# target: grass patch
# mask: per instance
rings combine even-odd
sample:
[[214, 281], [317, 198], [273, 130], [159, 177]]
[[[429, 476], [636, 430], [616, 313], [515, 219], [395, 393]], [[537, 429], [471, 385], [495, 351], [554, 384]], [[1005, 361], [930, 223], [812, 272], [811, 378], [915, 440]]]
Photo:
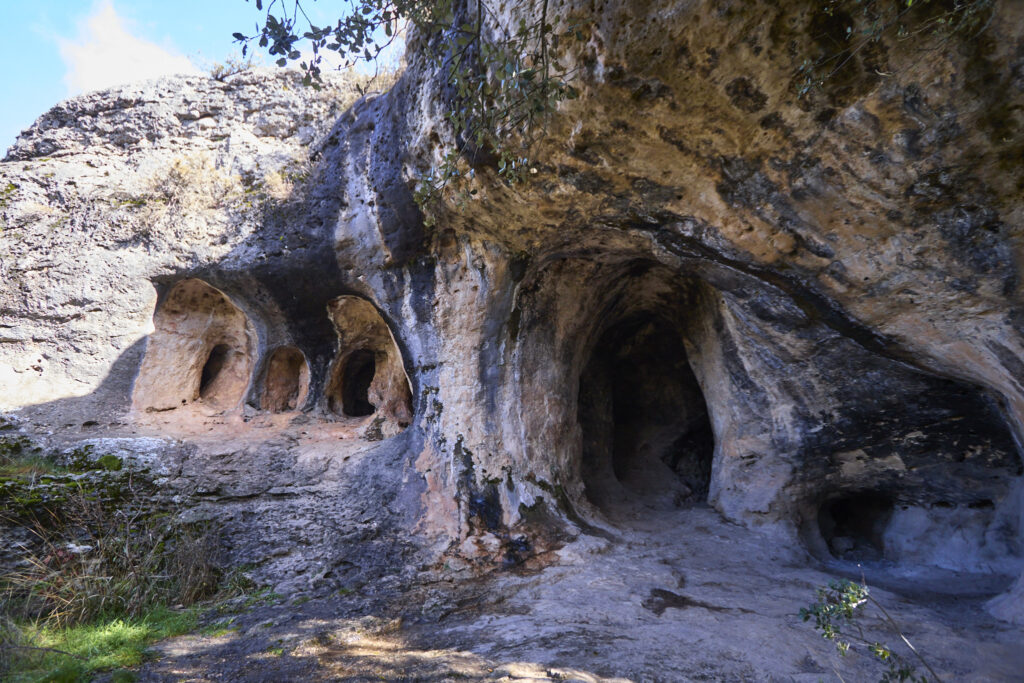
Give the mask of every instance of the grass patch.
[[[208, 523], [182, 523], [158, 496], [147, 470], [129, 467], [114, 455], [93, 453], [89, 446], [64, 455], [46, 454], [23, 436], [0, 436], [0, 466], [7, 475], [0, 476], [0, 538], [10, 531], [18, 537], [18, 558], [0, 571], [0, 681], [87, 681], [93, 672], [137, 666], [151, 642], [196, 629], [196, 610], [170, 610], [167, 605], [186, 607], [217, 595], [221, 573], [216, 560], [217, 536]], [[124, 680], [131, 672], [119, 672], [117, 679]]]
[[204, 627], [197, 632], [201, 635], [213, 638], [221, 637], [229, 634], [239, 632], [240, 628], [234, 623], [234, 618], [218, 621]]
[[[195, 610], [175, 611], [159, 606], [144, 615], [133, 618], [98, 619], [94, 622], [65, 628], [28, 625], [21, 625], [21, 638], [32, 646], [21, 646], [13, 651], [6, 680], [12, 683], [32, 683], [87, 680], [90, 675], [97, 672], [137, 666], [145, 660], [148, 646], [161, 639], [186, 633], [195, 629], [197, 617]], [[130, 680], [124, 673], [114, 680]]]
[[14, 461], [0, 462], [0, 478], [14, 477], [19, 478], [32, 478], [47, 475], [57, 475], [66, 473], [64, 469], [56, 465], [50, 460], [44, 457], [36, 455], [31, 455]]
[[[217, 528], [206, 522], [183, 522], [160, 495], [148, 472], [109, 454], [98, 454], [87, 446], [65, 454], [47, 454], [22, 435], [6, 434], [0, 437], [0, 475], [0, 538], [10, 531], [18, 541], [17, 559], [0, 568], [0, 681], [15, 683], [85, 681], [98, 671], [113, 671], [112, 681], [134, 680], [134, 673], [126, 669], [144, 662], [147, 648], [155, 641], [197, 630], [199, 604], [218, 612], [242, 610], [283, 599], [268, 587], [261, 587], [248, 574], [255, 566], [246, 565], [225, 573], [220, 564]], [[222, 635], [237, 629], [230, 618], [205, 628], [204, 635]], [[7, 432], [6, 424], [0, 416], [0, 432]]]
[[30, 440], [23, 436], [2, 436], [0, 440], [0, 478], [34, 478], [41, 475], [66, 473], [65, 469], [60, 467], [50, 458], [45, 457], [40, 449], [32, 444]]
[[242, 604], [245, 609], [247, 609], [262, 604], [271, 604], [282, 600], [283, 596], [275, 592], [269, 586], [258, 589], [255, 593], [248, 595]]

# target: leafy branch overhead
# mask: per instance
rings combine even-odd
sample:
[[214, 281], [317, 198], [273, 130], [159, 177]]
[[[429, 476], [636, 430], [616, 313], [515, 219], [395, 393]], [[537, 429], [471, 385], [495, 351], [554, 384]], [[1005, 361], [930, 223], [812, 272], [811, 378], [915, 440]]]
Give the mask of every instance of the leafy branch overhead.
[[[577, 27], [563, 21], [557, 30], [545, 0], [536, 16], [511, 24], [483, 0], [465, 3], [448, 0], [359, 0], [331, 27], [312, 24], [300, 0], [255, 0], [256, 8], [266, 12], [254, 35], [233, 34], [245, 53], [253, 42], [277, 58], [277, 65], [299, 64], [306, 84], [319, 87], [326, 52], [336, 52], [346, 65], [374, 60], [408, 29], [420, 35], [427, 57], [444, 77], [443, 95], [447, 106], [446, 116], [455, 140], [455, 148], [444, 155], [440, 164], [422, 175], [416, 195], [422, 207], [437, 199], [452, 182], [474, 175], [478, 168], [491, 167], [509, 184], [517, 183], [529, 169], [531, 148], [543, 133], [548, 119], [561, 101], [577, 97], [577, 91], [570, 82], [574, 74], [556, 58], [564, 41], [584, 39]], [[300, 44], [310, 47], [303, 53]]]
[[[252, 34], [234, 33], [246, 56], [253, 43], [273, 56], [279, 66], [297, 65], [304, 73], [304, 83], [319, 89], [326, 54], [336, 53], [345, 67], [360, 61], [373, 62], [408, 31], [416, 36], [419, 51], [441, 73], [445, 116], [454, 142], [435, 165], [422, 172], [416, 192], [417, 203], [425, 210], [445, 196], [448, 187], [456, 189], [454, 198], [458, 203], [475, 194], [464, 181], [483, 168], [494, 169], [507, 184], [519, 183], [532, 168], [531, 151], [544, 132], [551, 115], [563, 100], [576, 98], [575, 71], [563, 50], [570, 42], [586, 40], [580, 22], [566, 16], [551, 17], [547, 0], [540, 0], [525, 18], [515, 19], [493, 0], [354, 0], [333, 25], [319, 26], [311, 21], [304, 6], [317, 0], [252, 0], [262, 15]], [[938, 47], [954, 36], [976, 35], [988, 25], [994, 0], [815, 0], [808, 3], [824, 21], [822, 27], [811, 26], [815, 46], [797, 62], [796, 79], [801, 97], [825, 84], [880, 40], [910, 40], [922, 50], [937, 48], [927, 37], [938, 37]]]

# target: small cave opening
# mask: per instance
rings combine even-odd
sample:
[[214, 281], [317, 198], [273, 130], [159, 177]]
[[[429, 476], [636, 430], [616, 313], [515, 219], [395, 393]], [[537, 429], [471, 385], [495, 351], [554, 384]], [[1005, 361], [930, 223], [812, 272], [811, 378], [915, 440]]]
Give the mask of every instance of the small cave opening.
[[579, 381], [578, 415], [583, 437], [581, 471], [587, 499], [603, 511], [612, 512], [622, 503], [640, 503], [653, 509], [672, 509], [707, 500], [715, 438], [702, 392], [689, 363], [680, 334], [671, 324], [649, 313], [628, 319], [607, 329], [598, 341]]
[[883, 559], [885, 553], [884, 534], [893, 515], [894, 505], [892, 499], [876, 493], [860, 493], [826, 501], [820, 508], [818, 516], [819, 531], [832, 556], [837, 559], [856, 561], [873, 561]]
[[376, 360], [375, 355], [371, 350], [361, 349], [349, 355], [343, 366], [341, 396], [341, 412], [345, 415], [351, 417], [361, 417], [371, 415], [376, 411], [376, 406], [369, 400], [369, 390], [376, 373]]
[[377, 308], [368, 300], [353, 295], [342, 295], [328, 303], [328, 313], [334, 325], [338, 340], [337, 352], [330, 368], [322, 405], [328, 415], [352, 418], [375, 416], [364, 433], [367, 439], [388, 438], [396, 435], [412, 423], [412, 388], [395, 336]]
[[283, 346], [276, 349], [270, 358], [267, 366], [263, 397], [263, 409], [271, 412], [278, 413], [297, 410], [302, 407], [308, 394], [310, 377], [309, 366], [303, 353], [293, 346]]
[[249, 385], [254, 346], [255, 333], [246, 315], [224, 293], [197, 279], [187, 279], [173, 286], [154, 312], [154, 329], [147, 342], [146, 349], [133, 390], [133, 405], [139, 411], [156, 412], [179, 408], [200, 400], [206, 407], [222, 411], [238, 409]]
[[224, 344], [217, 344], [209, 353], [207, 359], [202, 368], [199, 389], [199, 396], [203, 399], [208, 399], [216, 393], [216, 383], [226, 365], [227, 365], [231, 352], [230, 346]]

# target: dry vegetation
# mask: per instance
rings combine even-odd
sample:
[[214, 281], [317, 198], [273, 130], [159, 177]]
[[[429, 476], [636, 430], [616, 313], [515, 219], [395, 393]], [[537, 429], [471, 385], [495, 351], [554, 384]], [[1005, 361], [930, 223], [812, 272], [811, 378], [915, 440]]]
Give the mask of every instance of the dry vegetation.
[[8, 538], [18, 538], [15, 559], [3, 568], [0, 592], [0, 678], [15, 680], [46, 680], [62, 671], [73, 681], [93, 670], [137, 664], [151, 640], [195, 627], [196, 614], [187, 608], [217, 594], [222, 576], [216, 556], [217, 538], [204, 523], [184, 524], [162, 505], [145, 470], [127, 468], [118, 458], [81, 449], [63, 458], [42, 452], [23, 437], [0, 438], [0, 525]]

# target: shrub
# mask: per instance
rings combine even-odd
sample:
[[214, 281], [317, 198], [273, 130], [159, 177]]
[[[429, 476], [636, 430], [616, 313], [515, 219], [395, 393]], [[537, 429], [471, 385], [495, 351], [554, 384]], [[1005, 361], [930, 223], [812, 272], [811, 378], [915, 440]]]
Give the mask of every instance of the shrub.
[[1, 585], [8, 613], [50, 626], [67, 626], [87, 622], [108, 613], [135, 617], [160, 604], [191, 604], [215, 592], [218, 577], [214, 559], [216, 545], [213, 535], [204, 525], [174, 523], [166, 514], [138, 505], [134, 488], [123, 505], [112, 505], [83, 487], [71, 491], [55, 506], [45, 506], [27, 520], [4, 519], [29, 529], [35, 542], [25, 550], [20, 567], [6, 574]]
[[942, 681], [930, 665], [905, 636], [889, 613], [872, 597], [866, 585], [847, 580], [833, 582], [817, 591], [818, 602], [800, 610], [800, 615], [804, 622], [814, 619], [816, 628], [824, 638], [834, 643], [840, 655], [844, 656], [855, 646], [865, 647], [867, 651], [886, 667], [880, 680], [884, 683], [909, 681], [913, 683], [926, 683], [929, 679], [917, 671], [916, 667], [905, 657], [895, 652], [890, 647], [872, 639], [859, 622], [859, 610], [868, 603], [877, 609], [894, 635], [898, 636], [935, 681]]

